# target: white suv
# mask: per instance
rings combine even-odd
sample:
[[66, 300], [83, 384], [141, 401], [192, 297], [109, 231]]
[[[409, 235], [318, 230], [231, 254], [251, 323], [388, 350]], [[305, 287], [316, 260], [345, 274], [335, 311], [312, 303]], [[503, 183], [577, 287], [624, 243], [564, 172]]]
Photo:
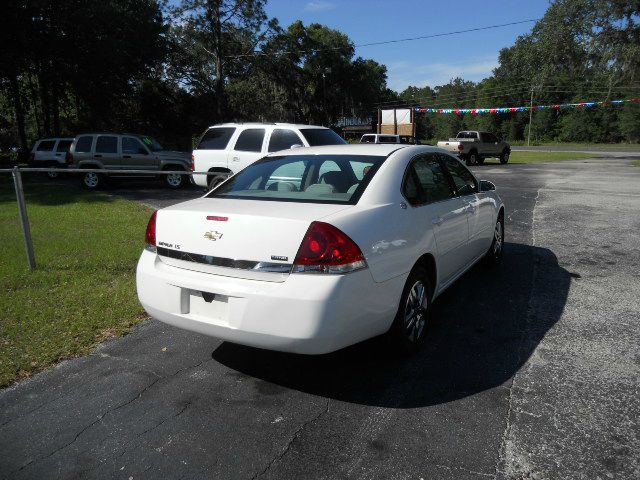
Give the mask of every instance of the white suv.
[[192, 171], [203, 172], [210, 172], [210, 175], [193, 175], [193, 180], [196, 185], [211, 188], [221, 181], [243, 169], [255, 161], [272, 152], [294, 148], [327, 145], [337, 145], [346, 143], [341, 137], [329, 128], [317, 126], [280, 123], [226, 123], [212, 126], [205, 131], [192, 155]]
[[[37, 140], [34, 145], [31, 152], [29, 162], [34, 167], [42, 167], [65, 168], [67, 165], [66, 160], [66, 156], [74, 139], [72, 138], [60, 138], [48, 138]], [[50, 178], [54, 178], [58, 177], [58, 172], [51, 171], [46, 173]]]

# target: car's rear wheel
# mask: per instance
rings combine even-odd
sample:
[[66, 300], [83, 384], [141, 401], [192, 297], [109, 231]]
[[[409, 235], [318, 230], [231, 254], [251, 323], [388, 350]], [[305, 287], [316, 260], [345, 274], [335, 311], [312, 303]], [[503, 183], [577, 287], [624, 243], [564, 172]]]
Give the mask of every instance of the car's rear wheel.
[[[53, 179], [55, 179], [59, 177], [59, 173], [54, 171], [48, 171], [44, 173], [48, 178]], [[43, 165], [44, 168], [58, 168], [59, 166], [60, 165], [56, 162], [50, 161]]]
[[476, 165], [478, 162], [478, 157], [477, 152], [473, 151], [467, 155], [466, 160], [466, 164], [469, 166]]
[[[165, 179], [165, 184], [170, 188], [174, 189], [178, 189], [182, 187], [184, 183], [184, 175], [178, 174], [166, 174], [168, 175], [164, 175]], [[173, 170], [173, 168], [170, 169]]]
[[485, 256], [486, 262], [491, 266], [498, 265], [502, 259], [504, 248], [504, 219], [502, 214], [500, 214], [496, 222], [494, 230], [493, 240], [491, 245]]
[[83, 187], [90, 190], [94, 190], [100, 187], [104, 183], [103, 176], [97, 173], [93, 172], [87, 172], [84, 174], [82, 174], [82, 183]]
[[505, 149], [502, 153], [499, 158], [501, 164], [507, 164], [509, 160], [510, 154], [510, 152], [509, 151]]
[[411, 354], [418, 350], [423, 343], [431, 312], [431, 299], [432, 291], [427, 272], [423, 267], [416, 267], [409, 276], [402, 294], [398, 312], [388, 335], [394, 349], [403, 354]]

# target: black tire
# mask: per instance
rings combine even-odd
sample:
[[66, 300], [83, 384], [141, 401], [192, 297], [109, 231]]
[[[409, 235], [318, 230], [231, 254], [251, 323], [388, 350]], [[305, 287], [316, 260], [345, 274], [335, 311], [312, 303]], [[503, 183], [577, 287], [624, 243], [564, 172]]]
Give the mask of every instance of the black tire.
[[476, 151], [474, 150], [469, 153], [466, 158], [466, 165], [471, 166], [476, 165], [478, 162], [478, 155]]
[[504, 214], [501, 212], [497, 219], [495, 228], [494, 229], [494, 235], [492, 243], [489, 249], [485, 255], [485, 261], [488, 266], [496, 266], [500, 264], [502, 260], [504, 249]]
[[416, 352], [424, 342], [426, 331], [430, 322], [432, 289], [427, 272], [424, 268], [417, 266], [411, 273], [408, 278], [401, 297], [397, 313], [391, 328], [387, 334], [392, 349], [403, 355], [410, 355]]
[[[168, 175], [163, 175], [164, 179], [163, 180], [165, 184], [168, 188], [175, 189], [179, 189], [183, 187], [185, 183], [185, 175], [173, 174], [166, 174]], [[176, 171], [183, 169], [176, 167], [168, 167], [167, 170]]]
[[103, 175], [92, 172], [88, 172], [81, 175], [81, 180], [83, 188], [90, 190], [95, 190], [103, 186], [105, 182]]
[[229, 178], [224, 174], [218, 174], [210, 177], [209, 176], [208, 186], [209, 190], [213, 189], [221, 183], [227, 178]]
[[509, 160], [510, 155], [510, 151], [506, 149], [504, 149], [499, 158], [500, 163], [503, 164], [507, 164]]

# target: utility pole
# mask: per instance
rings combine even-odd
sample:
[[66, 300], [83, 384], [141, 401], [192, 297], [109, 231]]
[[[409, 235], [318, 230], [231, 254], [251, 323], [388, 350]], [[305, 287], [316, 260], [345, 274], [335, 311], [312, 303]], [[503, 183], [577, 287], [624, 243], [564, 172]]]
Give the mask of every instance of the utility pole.
[[530, 108], [529, 114], [530, 112], [529, 119], [528, 135], [527, 142], [527, 146], [530, 146], [531, 128], [532, 122], [533, 102], [533, 98], [534, 88], [532, 85], [531, 89]]

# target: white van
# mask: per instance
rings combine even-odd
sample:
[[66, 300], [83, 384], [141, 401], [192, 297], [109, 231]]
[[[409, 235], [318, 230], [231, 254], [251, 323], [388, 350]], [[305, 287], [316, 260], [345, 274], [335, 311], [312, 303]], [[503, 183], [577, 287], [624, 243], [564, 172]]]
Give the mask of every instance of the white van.
[[197, 185], [211, 188], [229, 176], [236, 173], [269, 153], [293, 148], [328, 145], [337, 145], [346, 143], [339, 135], [329, 128], [318, 126], [280, 123], [227, 123], [211, 126], [205, 131], [192, 154], [192, 171], [203, 172], [210, 172], [210, 175], [193, 175], [193, 182]]

